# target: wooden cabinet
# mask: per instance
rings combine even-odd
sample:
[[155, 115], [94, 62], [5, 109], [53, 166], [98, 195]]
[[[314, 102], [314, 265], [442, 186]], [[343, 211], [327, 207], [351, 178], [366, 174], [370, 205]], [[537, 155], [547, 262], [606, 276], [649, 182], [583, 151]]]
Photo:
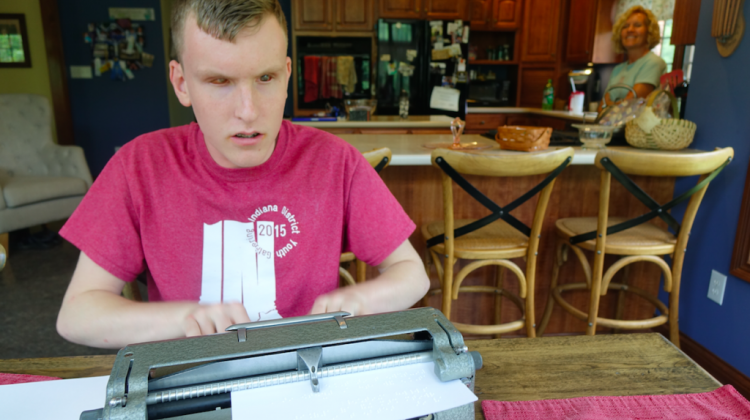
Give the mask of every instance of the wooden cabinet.
[[293, 0], [292, 8], [293, 12], [294, 27], [295, 31], [340, 31], [344, 32], [363, 31], [373, 31], [374, 17], [373, 0]]
[[511, 114], [513, 115], [508, 115], [506, 125], [523, 126], [531, 126], [533, 127], [540, 126], [540, 118], [535, 116], [524, 114]]
[[422, 0], [424, 7], [424, 18], [430, 20], [467, 20], [467, 0]]
[[520, 27], [522, 16], [522, 0], [471, 0], [469, 8], [470, 18], [470, 23], [473, 30], [514, 30]]
[[439, 20], [465, 20], [467, 16], [467, 0], [379, 0], [379, 18], [396, 19], [416, 19]]
[[566, 61], [575, 63], [586, 62], [590, 60], [593, 41], [597, 0], [570, 0], [570, 5], [568, 25], [568, 30], [566, 46]]
[[563, 119], [551, 117], [539, 117], [539, 126], [544, 127], [550, 127], [554, 130], [564, 130], [568, 129], [569, 121]]
[[396, 19], [419, 19], [421, 16], [421, 6], [422, 0], [379, 0], [379, 18]]
[[512, 125], [550, 127], [556, 130], [566, 130], [570, 121], [561, 118], [542, 116], [524, 113], [514, 113], [502, 114], [498, 113], [488, 114], [483, 114], [467, 114], [466, 119], [466, 125], [465, 134], [482, 134], [504, 125]]
[[332, 0], [294, 0], [292, 5], [294, 24], [294, 29], [300, 31], [328, 31], [333, 29], [333, 21]]
[[491, 16], [492, 20], [490, 23], [491, 29], [508, 30], [516, 29], [521, 26], [522, 10], [522, 0], [493, 0], [492, 11]]
[[555, 80], [555, 76], [556, 72], [555, 68], [529, 68], [523, 67], [519, 73], [519, 92], [520, 90], [519, 106], [524, 107], [528, 107], [541, 108], [544, 89], [549, 79]]
[[336, 21], [335, 26], [338, 31], [374, 31], [374, 17], [373, 0], [336, 0]]
[[472, 30], [488, 30], [492, 8], [493, 0], [470, 0], [469, 5], [469, 16], [470, 26]]
[[466, 121], [465, 134], [481, 134], [493, 129], [497, 129], [498, 127], [506, 124], [506, 114], [491, 114], [466, 114]]
[[675, 0], [671, 40], [671, 44], [676, 45], [691, 45], [695, 44], [701, 0]]
[[607, 64], [621, 62], [620, 57], [615, 53], [611, 38], [613, 24], [611, 18], [613, 9], [617, 0], [570, 0], [570, 4], [565, 58], [568, 63], [586, 63], [591, 62], [599, 64]]
[[522, 49], [521, 60], [525, 62], [554, 62], [557, 58], [558, 33], [562, 0], [526, 0], [525, 5], [525, 12], [523, 28]]

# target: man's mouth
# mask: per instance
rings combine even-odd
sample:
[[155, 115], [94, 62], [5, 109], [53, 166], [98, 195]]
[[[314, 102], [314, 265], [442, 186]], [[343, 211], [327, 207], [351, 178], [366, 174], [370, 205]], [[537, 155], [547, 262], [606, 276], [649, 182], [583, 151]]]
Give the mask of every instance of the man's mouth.
[[256, 133], [249, 134], [239, 133], [235, 134], [235, 137], [244, 138], [254, 138], [260, 135], [260, 133], [254, 132]]

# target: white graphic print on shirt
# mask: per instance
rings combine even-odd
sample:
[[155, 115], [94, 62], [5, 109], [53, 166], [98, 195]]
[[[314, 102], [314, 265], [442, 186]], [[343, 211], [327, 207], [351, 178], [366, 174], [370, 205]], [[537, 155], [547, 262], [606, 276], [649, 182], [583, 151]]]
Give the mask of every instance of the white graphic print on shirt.
[[[283, 241], [288, 232], [292, 234], [299, 234], [298, 222], [286, 207], [282, 207], [282, 217], [293, 225], [287, 232], [287, 223], [276, 223], [272, 221], [261, 221], [257, 218], [267, 212], [278, 212], [278, 205], [259, 207], [247, 223], [227, 220], [210, 225], [204, 223], [203, 244], [202, 279], [200, 303], [207, 304], [234, 301], [242, 302], [252, 322], [281, 318], [276, 307], [276, 288], [275, 259], [284, 257], [298, 244], [293, 240]], [[279, 238], [282, 245], [276, 251], [275, 238]]]

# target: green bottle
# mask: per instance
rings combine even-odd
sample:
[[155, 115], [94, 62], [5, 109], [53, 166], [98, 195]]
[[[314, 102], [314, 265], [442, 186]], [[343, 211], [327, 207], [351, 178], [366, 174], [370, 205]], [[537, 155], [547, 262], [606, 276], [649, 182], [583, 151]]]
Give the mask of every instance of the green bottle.
[[543, 93], [542, 108], [544, 110], [552, 110], [554, 102], [554, 90], [551, 79], [549, 79], [546, 85]]

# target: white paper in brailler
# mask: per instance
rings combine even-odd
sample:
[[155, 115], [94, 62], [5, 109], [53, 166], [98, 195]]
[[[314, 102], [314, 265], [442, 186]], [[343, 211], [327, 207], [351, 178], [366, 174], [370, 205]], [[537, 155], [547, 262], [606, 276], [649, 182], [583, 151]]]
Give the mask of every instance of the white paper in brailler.
[[474, 402], [478, 398], [459, 380], [441, 382], [434, 373], [434, 363], [430, 362], [332, 377], [320, 378], [320, 392], [314, 394], [309, 381], [300, 382], [241, 391], [232, 393], [232, 419], [238, 420], [265, 418], [282, 419], [322, 419], [331, 420], [346, 419], [369, 420], [405, 419], [421, 416]]

